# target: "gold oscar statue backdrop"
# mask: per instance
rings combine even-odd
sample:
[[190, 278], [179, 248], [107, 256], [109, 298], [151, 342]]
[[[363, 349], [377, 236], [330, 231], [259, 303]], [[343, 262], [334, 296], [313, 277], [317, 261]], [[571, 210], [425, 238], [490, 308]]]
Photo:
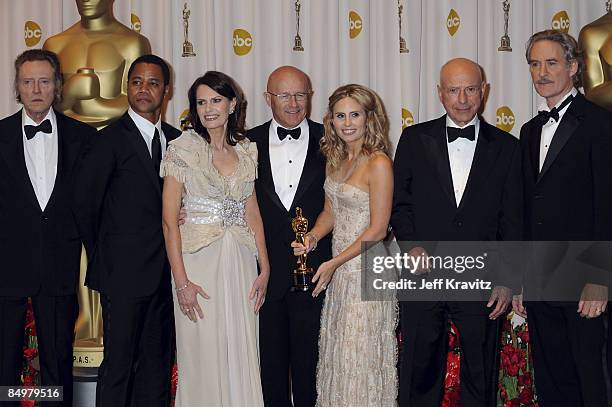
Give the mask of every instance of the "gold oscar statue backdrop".
[[[56, 107], [67, 115], [96, 127], [100, 129], [122, 115], [128, 108], [126, 92], [128, 68], [138, 56], [152, 52], [148, 39], [116, 20], [113, 13], [113, 0], [100, 0], [96, 1], [76, 0], [76, 5], [81, 19], [66, 30], [47, 39], [43, 47], [58, 54], [64, 80], [61, 104]], [[98, 293], [87, 288], [84, 283], [87, 260], [83, 249], [81, 260], [81, 271], [79, 291], [78, 295], [80, 308], [75, 330], [74, 365], [81, 367], [98, 367], [103, 357], [103, 334], [100, 302]]]
[[58, 54], [64, 79], [62, 102], [57, 108], [69, 116], [99, 128], [103, 127], [126, 111], [128, 106], [126, 93], [127, 85], [127, 73], [130, 65], [138, 56], [152, 52], [150, 44], [145, 37], [117, 21], [113, 14], [113, 0], [101, 0], [95, 1], [75, 0], [81, 19], [66, 30], [47, 39], [43, 47]]
[[586, 97], [593, 102], [607, 109], [612, 111], [612, 8], [611, 1], [607, 1], [606, 6], [606, 14], [594, 21], [584, 26], [580, 32], [579, 39], [580, 46], [584, 53], [586, 67], [583, 76], [583, 83]]

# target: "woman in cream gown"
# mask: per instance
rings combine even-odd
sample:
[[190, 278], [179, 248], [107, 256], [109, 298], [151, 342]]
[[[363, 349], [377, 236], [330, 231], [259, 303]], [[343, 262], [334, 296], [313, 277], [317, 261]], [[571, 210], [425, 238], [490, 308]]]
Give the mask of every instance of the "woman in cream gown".
[[[257, 148], [244, 137], [244, 103], [242, 95], [232, 79], [220, 72], [209, 72], [195, 81], [189, 91], [190, 119], [194, 129], [185, 132], [170, 144], [161, 165], [161, 174], [164, 178], [163, 203], [164, 234], [175, 287], [174, 306], [177, 346], [178, 378], [176, 406], [254, 407], [263, 406], [259, 369], [258, 322], [256, 314], [264, 301], [269, 271], [262, 223], [254, 191], [257, 163]], [[185, 223], [179, 229], [177, 225], [181, 203], [186, 211]], [[260, 267], [259, 277], [257, 273], [257, 259]]]
[[333, 258], [320, 266], [313, 278], [316, 285], [313, 291], [315, 297], [327, 288], [322, 312], [319, 345], [319, 358], [317, 370], [317, 407], [387, 407], [396, 405], [397, 389], [397, 347], [395, 333], [397, 322], [397, 301], [361, 301], [361, 241], [381, 241], [386, 235], [391, 211], [393, 188], [392, 162], [387, 155], [389, 145], [388, 134], [389, 125], [382, 101], [372, 90], [360, 85], [347, 85], [337, 89], [330, 97], [328, 111], [324, 119], [325, 134], [321, 141], [321, 150], [327, 159], [326, 198], [324, 209], [310, 232], [306, 234], [304, 245], [293, 242], [294, 253], [298, 255], [314, 249], [318, 240], [333, 230], [332, 246]]

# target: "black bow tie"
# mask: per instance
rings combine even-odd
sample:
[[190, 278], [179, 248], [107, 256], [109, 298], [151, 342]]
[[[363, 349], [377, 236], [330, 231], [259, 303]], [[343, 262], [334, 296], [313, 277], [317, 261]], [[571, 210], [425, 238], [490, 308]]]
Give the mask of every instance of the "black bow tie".
[[469, 125], [469, 126], [462, 128], [451, 127], [447, 127], [448, 142], [452, 142], [460, 138], [464, 138], [474, 142], [475, 138], [475, 125]]
[[292, 137], [291, 138], [296, 140], [299, 139], [301, 132], [301, 128], [299, 127], [289, 130], [279, 126], [277, 128], [277, 134], [279, 138], [281, 141], [285, 139], [288, 135]]
[[542, 126], [548, 122], [552, 117], [555, 121], [559, 121], [559, 112], [573, 100], [573, 95], [570, 95], [564, 100], [558, 108], [554, 107], [549, 111], [544, 110], [538, 111], [538, 115], [536, 116], [538, 124]]
[[32, 139], [37, 133], [37, 132], [50, 133], [52, 132], [52, 128], [51, 123], [49, 119], [46, 119], [38, 125], [37, 126], [31, 125], [25, 125], [24, 128], [25, 133], [28, 140]]

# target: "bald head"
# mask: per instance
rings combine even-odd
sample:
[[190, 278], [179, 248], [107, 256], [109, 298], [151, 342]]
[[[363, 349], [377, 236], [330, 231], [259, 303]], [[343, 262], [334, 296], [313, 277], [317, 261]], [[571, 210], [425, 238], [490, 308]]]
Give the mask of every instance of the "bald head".
[[[292, 66], [282, 66], [273, 71], [268, 78], [267, 86], [267, 90], [264, 95], [267, 103], [271, 108], [275, 120], [282, 126], [288, 128], [293, 128], [298, 126], [304, 119], [308, 113], [310, 100], [311, 88], [310, 80], [306, 74], [300, 70]], [[303, 93], [308, 95], [305, 100], [298, 101], [293, 95]], [[276, 95], [287, 94], [292, 95], [287, 101], [284, 101]]]
[[484, 96], [484, 91], [486, 84], [484, 81], [481, 67], [473, 61], [465, 58], [457, 58], [449, 61], [443, 65], [440, 71], [440, 82], [438, 86], [438, 95], [448, 115], [457, 125], [462, 126], [468, 123], [475, 117], [479, 110]]

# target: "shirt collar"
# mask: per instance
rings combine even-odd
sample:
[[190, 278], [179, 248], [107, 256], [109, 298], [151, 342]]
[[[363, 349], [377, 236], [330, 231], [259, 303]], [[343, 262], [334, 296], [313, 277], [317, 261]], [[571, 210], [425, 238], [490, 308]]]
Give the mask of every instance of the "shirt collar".
[[[271, 121], [270, 132], [270, 138], [276, 142], [281, 143], [285, 142], [289, 139], [287, 138], [281, 141], [278, 137], [277, 132], [277, 128], [282, 127], [273, 117]], [[306, 118], [297, 126], [287, 130], [291, 130], [299, 127], [301, 130], [300, 134], [300, 138], [295, 141], [299, 142], [306, 139], [305, 135], [308, 134], [309, 126]]]
[[[49, 119], [51, 123], [52, 127], [52, 134], [56, 133], [57, 129], [57, 122], [55, 113], [53, 108], [50, 108], [47, 114], [43, 119], [41, 123], [45, 120]], [[35, 126], [39, 125], [33, 119], [28, 116], [24, 107], [22, 110], [22, 128], [27, 125], [31, 125]]]
[[[570, 94], [574, 97], [576, 96], [578, 92], [576, 88], [572, 86], [572, 89], [559, 99], [558, 103], [553, 107], [559, 107], [563, 102]], [[539, 111], [549, 111], [553, 109], [549, 108], [547, 104], [545, 98], [540, 104], [538, 110]], [[565, 112], [571, 103], [570, 101], [561, 111], [559, 111], [560, 116]]]
[[157, 128], [161, 138], [162, 131], [161, 128], [161, 115], [156, 124], [151, 123], [151, 122], [138, 114], [130, 107], [128, 109], [128, 113], [136, 125], [140, 132], [150, 138], [153, 138], [156, 127]]

